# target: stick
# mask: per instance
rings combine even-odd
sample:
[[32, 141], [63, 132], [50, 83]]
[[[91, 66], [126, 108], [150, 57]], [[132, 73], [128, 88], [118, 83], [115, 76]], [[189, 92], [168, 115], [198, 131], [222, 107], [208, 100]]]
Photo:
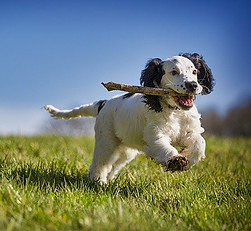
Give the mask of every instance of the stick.
[[160, 88], [146, 87], [137, 86], [133, 85], [116, 83], [112, 82], [104, 82], [100, 83], [109, 91], [118, 90], [124, 91], [132, 93], [140, 93], [149, 95], [164, 96], [168, 95], [172, 96], [176, 96], [181, 94], [176, 93], [176, 92], [165, 89]]

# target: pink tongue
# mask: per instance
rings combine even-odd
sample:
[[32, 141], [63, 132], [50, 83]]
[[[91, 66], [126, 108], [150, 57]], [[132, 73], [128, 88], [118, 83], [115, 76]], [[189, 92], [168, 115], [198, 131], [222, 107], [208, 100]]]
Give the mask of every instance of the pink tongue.
[[192, 97], [180, 97], [179, 99], [179, 103], [186, 106], [190, 106], [193, 105], [193, 101]]

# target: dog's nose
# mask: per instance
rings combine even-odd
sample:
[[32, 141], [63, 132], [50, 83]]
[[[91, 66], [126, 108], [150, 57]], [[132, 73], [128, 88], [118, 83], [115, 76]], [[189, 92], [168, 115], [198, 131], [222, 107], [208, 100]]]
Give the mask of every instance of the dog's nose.
[[189, 81], [185, 82], [185, 85], [187, 89], [190, 93], [194, 93], [196, 90], [198, 86], [198, 84], [194, 81]]

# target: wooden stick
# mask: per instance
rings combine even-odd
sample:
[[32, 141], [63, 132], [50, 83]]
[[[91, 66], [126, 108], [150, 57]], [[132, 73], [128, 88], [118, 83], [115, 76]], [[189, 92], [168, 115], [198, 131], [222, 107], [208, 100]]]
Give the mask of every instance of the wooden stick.
[[124, 91], [132, 93], [140, 93], [149, 95], [164, 96], [168, 95], [173, 96], [181, 95], [171, 90], [169, 90], [160, 88], [146, 87], [131, 85], [127, 84], [123, 84], [111, 82], [102, 82], [101, 84], [109, 91], [117, 90]]

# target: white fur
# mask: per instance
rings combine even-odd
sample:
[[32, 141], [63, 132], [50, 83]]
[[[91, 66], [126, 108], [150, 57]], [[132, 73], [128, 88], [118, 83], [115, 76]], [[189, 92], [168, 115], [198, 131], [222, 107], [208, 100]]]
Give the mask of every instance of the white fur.
[[[193, 81], [197, 82], [197, 71], [193, 64], [189, 59], [179, 56], [173, 56], [173, 57], [166, 60], [163, 64], [163, 70], [165, 71], [165, 75], [162, 78], [161, 84], [162, 88], [170, 88], [175, 91], [179, 93], [186, 93], [186, 89], [185, 91], [181, 86], [182, 84], [184, 87], [184, 82], [187, 81]], [[202, 91], [202, 87], [198, 83], [198, 87], [196, 91], [196, 94], [198, 94]], [[171, 72], [175, 70], [178, 74], [179, 75], [175, 76], [170, 75], [170, 71]], [[195, 71], [195, 73], [192, 72]]]
[[[201, 135], [204, 130], [201, 126], [200, 121], [200, 116], [195, 105], [190, 110], [177, 110], [171, 109], [168, 105], [178, 106], [172, 97], [165, 97], [161, 99], [162, 112], [157, 112], [149, 109], [145, 103], [142, 94], [135, 94], [129, 97], [118, 96], [111, 99], [105, 103], [103, 107], [98, 114], [99, 101], [94, 103], [81, 106], [72, 110], [59, 110], [50, 105], [44, 107], [53, 116], [59, 118], [64, 118], [68, 119], [83, 116], [96, 116], [95, 133], [95, 140], [96, 140], [93, 158], [89, 171], [89, 177], [93, 180], [99, 180], [104, 183], [114, 178], [121, 168], [134, 159], [139, 152], [143, 152], [160, 164], [167, 165], [168, 161], [174, 157], [180, 155], [174, 146], [177, 145], [185, 149], [181, 153], [185, 153], [188, 160], [188, 167], [192, 167], [196, 162], [205, 157], [205, 142]], [[166, 88], [170, 88], [180, 93], [185, 93], [185, 90], [180, 85], [184, 85], [184, 81], [193, 81], [197, 82], [197, 76], [194, 72], [195, 68], [191, 61], [183, 57], [176, 56], [167, 60], [162, 64], [166, 74], [162, 78], [161, 83], [159, 87]], [[178, 76], [171, 76], [172, 69], [178, 71]], [[201, 92], [202, 88], [198, 83], [198, 88], [196, 94]]]

